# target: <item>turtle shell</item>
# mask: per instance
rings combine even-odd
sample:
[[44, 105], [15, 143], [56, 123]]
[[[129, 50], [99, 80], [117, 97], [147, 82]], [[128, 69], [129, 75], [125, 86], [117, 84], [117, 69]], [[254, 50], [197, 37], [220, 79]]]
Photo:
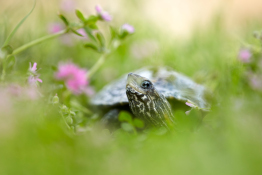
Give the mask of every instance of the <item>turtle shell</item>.
[[[205, 87], [196, 83], [192, 80], [186, 76], [179, 73], [169, 68], [165, 67], [159, 68], [146, 68], [137, 70], [132, 73], [134, 73], [147, 78], [153, 83], [156, 89], [166, 97], [169, 101], [176, 100], [184, 102], [191, 102], [199, 108], [204, 109], [208, 109], [209, 105], [205, 98], [207, 92]], [[116, 106], [114, 107], [126, 105], [128, 104], [128, 100], [126, 94], [126, 89], [127, 73], [119, 79], [111, 83], [106, 86], [97, 94], [91, 99], [91, 104], [97, 106], [111, 107]]]

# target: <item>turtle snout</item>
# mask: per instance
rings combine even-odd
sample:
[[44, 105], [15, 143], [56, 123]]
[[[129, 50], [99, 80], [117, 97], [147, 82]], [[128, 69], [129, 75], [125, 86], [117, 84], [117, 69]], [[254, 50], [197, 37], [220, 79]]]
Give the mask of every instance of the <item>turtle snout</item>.
[[128, 74], [128, 76], [132, 76], [134, 74], [132, 72]]
[[127, 85], [126, 88], [126, 92], [135, 93], [135, 90], [129, 85]]

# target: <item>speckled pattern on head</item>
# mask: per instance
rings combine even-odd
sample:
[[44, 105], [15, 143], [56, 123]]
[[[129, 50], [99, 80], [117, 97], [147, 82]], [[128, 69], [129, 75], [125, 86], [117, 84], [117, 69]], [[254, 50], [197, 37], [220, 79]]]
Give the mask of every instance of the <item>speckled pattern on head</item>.
[[[164, 67], [158, 68], [148, 68], [143, 68], [132, 72], [146, 78], [152, 81], [155, 87], [162, 95], [169, 100], [187, 101], [191, 101], [200, 108], [208, 109], [210, 105], [206, 102], [205, 97], [206, 90], [205, 87], [196, 83], [189, 78], [169, 68]], [[126, 94], [126, 89], [127, 73], [120, 78], [121, 79], [116, 80], [106, 86], [97, 94], [90, 100], [92, 105], [108, 107], [113, 106], [124, 105], [128, 105], [128, 100]]]

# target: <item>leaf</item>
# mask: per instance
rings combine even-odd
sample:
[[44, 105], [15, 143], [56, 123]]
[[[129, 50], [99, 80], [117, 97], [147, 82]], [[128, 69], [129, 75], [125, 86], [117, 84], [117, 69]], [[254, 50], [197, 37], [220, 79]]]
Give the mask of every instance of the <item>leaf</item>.
[[114, 29], [111, 25], [110, 27], [111, 39], [111, 40], [115, 39], [117, 37], [117, 33], [115, 29], [115, 27]]
[[14, 29], [10, 34], [5, 41], [3, 45], [4, 45], [4, 46], [8, 44], [11, 39], [18, 29], [28, 17], [32, 12], [34, 9], [36, 4], [36, 0], [34, 0], [34, 3], [32, 8], [28, 14], [18, 23]]
[[86, 20], [84, 16], [81, 11], [77, 10], [75, 12], [77, 17], [83, 22], [87, 21]]
[[6, 68], [10, 70], [12, 70], [16, 62], [16, 58], [13, 56], [8, 58]]
[[70, 110], [70, 115], [75, 116], [77, 114], [75, 112]]
[[99, 18], [96, 16], [92, 15], [86, 20], [86, 24], [91, 25], [89, 24], [93, 24], [97, 22]]
[[0, 51], [0, 59], [3, 59], [7, 57], [5, 56], [12, 54], [13, 50], [11, 46], [9, 45], [5, 45], [7, 46], [2, 47]]
[[73, 124], [73, 119], [70, 117], [66, 117], [65, 119], [66, 123], [70, 125]]
[[95, 50], [95, 51], [99, 51], [98, 47], [95, 45], [91, 43], [88, 43], [84, 45], [85, 48], [89, 48]]
[[135, 118], [133, 121], [135, 127], [139, 128], [143, 128], [144, 126], [144, 122], [142, 120]]
[[134, 128], [131, 124], [124, 122], [125, 123], [121, 123], [121, 128], [124, 130], [130, 132], [128, 131], [133, 131], [134, 129]]
[[12, 54], [13, 50], [11, 46], [9, 45], [7, 45], [3, 47], [0, 49], [0, 60], [4, 60], [8, 55]]
[[98, 26], [94, 23], [95, 24], [91, 24], [88, 26], [92, 29], [98, 29]]
[[121, 121], [121, 122], [125, 121], [131, 124], [133, 123], [132, 120], [132, 115], [131, 117], [130, 113], [123, 111], [121, 111], [119, 115], [119, 121]]
[[119, 38], [122, 39], [127, 38], [125, 37], [129, 35], [130, 34], [126, 31], [124, 31], [119, 34]]
[[101, 32], [98, 32], [96, 35], [97, 38], [101, 46], [104, 47], [105, 45], [105, 39]]
[[75, 109], [84, 113], [89, 114], [91, 113], [87, 108], [81, 105], [81, 103], [80, 103], [76, 100], [71, 100], [70, 103], [71, 106]]
[[92, 33], [92, 29], [88, 28], [90, 27], [85, 26], [84, 29], [88, 35], [90, 39], [91, 38], [93, 41], [97, 42], [96, 38], [94, 37]]
[[83, 35], [79, 33], [75, 30], [74, 29], [70, 29], [73, 33], [79, 36], [83, 37]]
[[69, 24], [68, 20], [61, 14], [58, 14], [59, 18], [64, 22], [67, 27]]

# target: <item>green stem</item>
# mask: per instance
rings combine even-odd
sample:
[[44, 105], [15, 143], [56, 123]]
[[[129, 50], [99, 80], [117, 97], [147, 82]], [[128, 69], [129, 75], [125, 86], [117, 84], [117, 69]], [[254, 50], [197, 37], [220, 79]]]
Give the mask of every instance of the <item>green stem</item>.
[[61, 35], [65, 34], [67, 32], [66, 28], [65, 30], [63, 30], [54, 34], [48, 35], [32, 41], [26, 44], [21, 46], [13, 51], [14, 52], [6, 57], [8, 58], [17, 54], [27, 49], [28, 48], [38, 44], [47, 40], [52, 39]]
[[[86, 76], [88, 80], [97, 70], [98, 70], [105, 61], [107, 56], [108, 56], [117, 49], [120, 45], [119, 41], [116, 41], [115, 45], [113, 46], [112, 50], [108, 51], [102, 55], [101, 56], [95, 64], [96, 65], [93, 65], [87, 74], [87, 76]], [[113, 45], [112, 44], [111, 42], [109, 46]]]
[[1, 81], [3, 81], [5, 77], [6, 72], [5, 69], [6, 65], [6, 61], [4, 61], [3, 64], [2, 72], [1, 77]]
[[107, 54], [103, 54], [95, 64], [94, 66], [93, 64], [93, 66], [89, 71], [87, 74], [87, 79], [89, 79], [99, 68], [105, 61]]

